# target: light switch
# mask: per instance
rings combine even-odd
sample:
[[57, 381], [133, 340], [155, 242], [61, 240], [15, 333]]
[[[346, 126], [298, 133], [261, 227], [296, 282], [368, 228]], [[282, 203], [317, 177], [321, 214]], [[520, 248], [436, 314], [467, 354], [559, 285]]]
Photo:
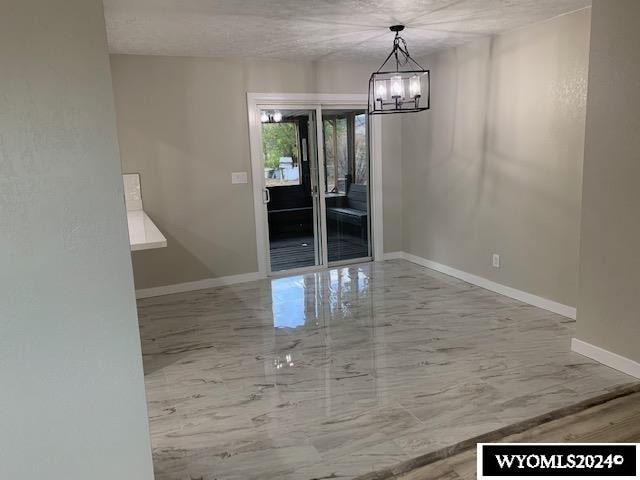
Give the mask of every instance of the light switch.
[[231, 177], [232, 175], [232, 184], [246, 184], [248, 183], [248, 179], [247, 172], [232, 172]]

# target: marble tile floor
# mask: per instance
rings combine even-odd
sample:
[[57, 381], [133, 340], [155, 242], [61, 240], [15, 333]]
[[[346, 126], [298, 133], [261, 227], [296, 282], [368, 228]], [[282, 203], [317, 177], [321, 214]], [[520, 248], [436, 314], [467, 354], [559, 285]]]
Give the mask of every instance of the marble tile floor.
[[487, 432], [606, 392], [635, 380], [569, 351], [576, 322], [402, 260], [340, 267], [323, 272], [265, 280], [207, 290], [139, 300], [138, 305], [156, 480], [345, 479], [374, 471]]

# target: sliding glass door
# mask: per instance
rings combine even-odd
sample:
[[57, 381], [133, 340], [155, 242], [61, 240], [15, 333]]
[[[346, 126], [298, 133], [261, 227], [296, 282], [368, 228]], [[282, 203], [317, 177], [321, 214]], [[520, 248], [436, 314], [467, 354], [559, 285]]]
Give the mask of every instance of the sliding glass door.
[[325, 207], [327, 238], [327, 253], [329, 262], [341, 262], [347, 260], [371, 258], [370, 246], [369, 169], [369, 156], [367, 114], [365, 109], [326, 109], [322, 110], [324, 149]]
[[318, 162], [316, 143], [316, 110], [291, 110], [265, 109], [261, 111], [262, 146], [264, 173], [264, 201], [267, 207], [267, 222], [268, 226], [270, 270], [274, 272], [321, 265], [323, 260], [321, 246], [321, 231], [319, 227]]
[[259, 106], [260, 132], [260, 148], [264, 173], [262, 194], [268, 237], [268, 272], [272, 273], [361, 260], [365, 261], [371, 259], [369, 191], [369, 152], [368, 117], [364, 108], [333, 108], [316, 105], [297, 109], [275, 105]]

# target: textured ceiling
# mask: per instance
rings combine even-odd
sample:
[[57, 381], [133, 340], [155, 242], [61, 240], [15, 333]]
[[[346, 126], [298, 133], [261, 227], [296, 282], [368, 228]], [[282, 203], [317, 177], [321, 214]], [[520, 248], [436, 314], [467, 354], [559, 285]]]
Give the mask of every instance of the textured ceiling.
[[390, 50], [393, 36], [387, 26], [401, 22], [407, 26], [404, 36], [414, 57], [419, 57], [438, 49], [462, 44], [476, 37], [505, 31], [546, 19], [590, 5], [590, 0], [104, 0], [106, 21], [110, 50], [115, 53], [200, 56], [228, 56], [318, 60], [380, 60]]

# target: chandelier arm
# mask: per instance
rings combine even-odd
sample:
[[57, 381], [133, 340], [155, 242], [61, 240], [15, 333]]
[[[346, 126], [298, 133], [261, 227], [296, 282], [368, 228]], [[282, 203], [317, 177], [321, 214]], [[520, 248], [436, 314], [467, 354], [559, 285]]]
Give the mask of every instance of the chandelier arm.
[[425, 70], [409, 53], [407, 49], [403, 49], [402, 47], [398, 46], [398, 48], [406, 58], [408, 60], [402, 65], [405, 65], [410, 61], [422, 70]]
[[395, 52], [395, 47], [389, 54], [386, 58], [385, 60], [380, 66], [376, 72], [380, 72], [389, 60], [394, 54]]
[[410, 60], [418, 67], [419, 67], [420, 70], [426, 70], [425, 68], [420, 65], [417, 61], [412, 58], [414, 57], [409, 57]]

